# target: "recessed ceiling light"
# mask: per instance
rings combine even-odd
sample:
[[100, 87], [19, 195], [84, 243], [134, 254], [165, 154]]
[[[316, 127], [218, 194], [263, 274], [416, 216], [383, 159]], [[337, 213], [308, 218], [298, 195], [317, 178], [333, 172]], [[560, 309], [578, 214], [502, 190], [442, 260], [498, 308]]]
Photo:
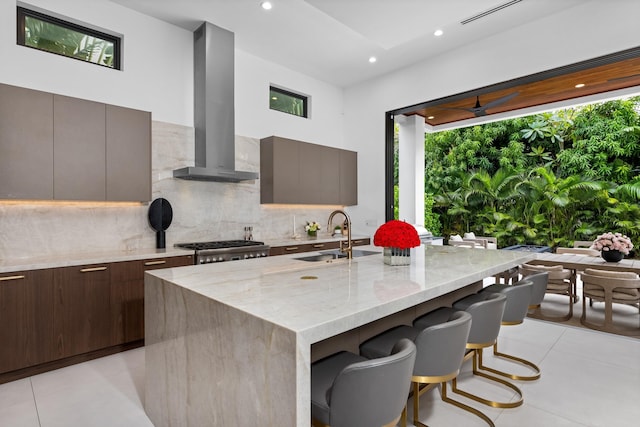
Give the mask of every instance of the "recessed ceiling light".
[[375, 63], [377, 60], [377, 58], [373, 56], [371, 56], [368, 61], [371, 63]]
[[443, 30], [439, 29], [438, 29], [434, 32], [434, 36], [439, 37], [443, 35]]
[[579, 83], [581, 84], [577, 84], [576, 83], [575, 88], [581, 88], [585, 86], [585, 84], [583, 83]]
[[268, 1], [264, 1], [259, 5], [265, 10], [271, 10], [272, 8], [272, 3]]
[[426, 118], [430, 120], [436, 118], [433, 116], [429, 116]]
[[277, 100], [278, 99], [277, 96], [272, 96], [271, 99], [273, 100]]

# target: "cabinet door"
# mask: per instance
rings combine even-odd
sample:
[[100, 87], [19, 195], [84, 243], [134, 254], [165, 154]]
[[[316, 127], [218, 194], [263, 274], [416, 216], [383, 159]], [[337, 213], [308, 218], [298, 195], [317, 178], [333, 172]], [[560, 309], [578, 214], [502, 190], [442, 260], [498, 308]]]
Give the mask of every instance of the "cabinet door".
[[110, 333], [110, 270], [108, 265], [89, 265], [81, 266], [67, 267], [56, 269], [55, 274], [54, 328], [56, 336], [56, 346], [57, 356], [61, 358], [80, 354], [107, 347], [111, 344]]
[[151, 201], [151, 113], [142, 111], [109, 105], [106, 105], [106, 198], [110, 201]]
[[106, 196], [105, 165], [105, 105], [100, 103], [57, 95], [54, 96], [54, 198], [58, 200], [95, 200], [104, 201]]
[[193, 255], [121, 262], [111, 264], [111, 344], [115, 345], [137, 341], [144, 338], [144, 271], [165, 268], [193, 265]]
[[297, 194], [298, 203], [309, 204], [339, 204], [340, 185], [339, 172], [339, 150], [334, 148], [314, 144], [302, 143], [300, 145], [299, 159], [300, 167], [299, 186]]
[[53, 198], [53, 94], [0, 84], [0, 199], [36, 199], [49, 200]]
[[276, 137], [270, 137], [261, 140], [261, 174], [260, 178], [261, 194], [261, 203], [301, 203], [298, 199], [300, 190], [299, 189], [300, 185], [299, 178], [300, 174], [299, 153], [300, 142], [284, 138]]
[[142, 261], [134, 261], [112, 263], [110, 294], [111, 318], [111, 344], [116, 345], [139, 340], [144, 338], [144, 270]]
[[48, 269], [0, 274], [0, 373], [8, 372], [47, 362], [55, 359], [55, 351], [53, 327], [53, 299], [54, 291], [52, 270]]
[[340, 180], [339, 189], [340, 199], [339, 204], [347, 206], [357, 205], [358, 201], [357, 177], [358, 173], [357, 168], [357, 152], [346, 150], [340, 150], [340, 172], [339, 170]]

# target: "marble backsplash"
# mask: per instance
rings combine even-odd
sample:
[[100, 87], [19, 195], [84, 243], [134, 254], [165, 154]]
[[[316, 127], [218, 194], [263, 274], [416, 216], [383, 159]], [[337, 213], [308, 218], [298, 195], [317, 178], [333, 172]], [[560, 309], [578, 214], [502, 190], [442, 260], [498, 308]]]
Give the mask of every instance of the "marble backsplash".
[[[240, 239], [244, 238], [244, 226], [252, 226], [254, 240], [266, 241], [288, 239], [295, 233], [304, 236], [304, 222], [310, 220], [325, 224], [330, 213], [335, 207], [308, 206], [260, 205], [260, 180], [235, 183], [204, 182], [173, 179], [173, 169], [194, 165], [194, 128], [159, 122], [152, 122], [152, 183], [153, 199], [163, 197], [171, 203], [173, 211], [173, 222], [166, 232], [166, 245], [171, 246], [176, 242]], [[67, 253], [155, 248], [155, 232], [148, 223], [148, 204], [51, 203], [43, 201], [25, 202], [0, 201], [0, 259], [18, 259]], [[260, 143], [258, 139], [236, 136], [236, 168], [240, 170], [260, 171]]]

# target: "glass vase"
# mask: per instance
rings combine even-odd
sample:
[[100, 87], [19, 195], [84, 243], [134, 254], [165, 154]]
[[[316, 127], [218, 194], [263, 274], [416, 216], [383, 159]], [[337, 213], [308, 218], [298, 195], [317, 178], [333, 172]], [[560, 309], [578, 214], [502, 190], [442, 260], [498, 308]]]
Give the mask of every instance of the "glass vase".
[[410, 265], [411, 263], [410, 248], [403, 249], [399, 248], [391, 247], [383, 247], [383, 259], [385, 264], [392, 265]]

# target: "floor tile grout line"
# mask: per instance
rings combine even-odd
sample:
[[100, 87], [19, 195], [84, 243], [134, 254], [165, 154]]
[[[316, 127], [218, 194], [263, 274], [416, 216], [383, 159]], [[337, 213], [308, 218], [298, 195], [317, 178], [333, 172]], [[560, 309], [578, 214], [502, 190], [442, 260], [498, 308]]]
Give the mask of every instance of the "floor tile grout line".
[[42, 427], [42, 424], [40, 418], [37, 401], [36, 398], [32, 380], [32, 377], [29, 377], [29, 381], [32, 393], [34, 405], [38, 422], [39, 427]]

